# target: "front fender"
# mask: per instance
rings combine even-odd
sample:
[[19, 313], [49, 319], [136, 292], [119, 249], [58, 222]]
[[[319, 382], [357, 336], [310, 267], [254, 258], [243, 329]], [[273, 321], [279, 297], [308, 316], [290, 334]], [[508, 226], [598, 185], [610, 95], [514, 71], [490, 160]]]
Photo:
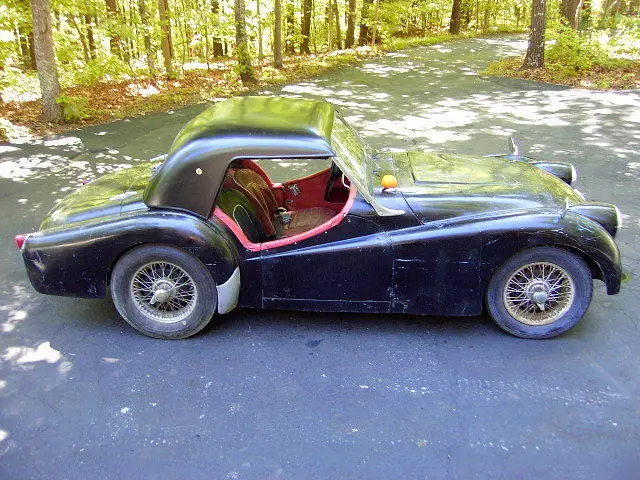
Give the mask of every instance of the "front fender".
[[578, 214], [568, 211], [563, 213], [551, 212], [539, 212], [496, 218], [482, 225], [480, 229], [483, 233], [482, 268], [483, 281], [486, 286], [493, 272], [509, 258], [522, 250], [538, 246], [554, 246], [575, 252], [587, 262], [595, 278], [603, 280], [610, 295], [618, 293], [620, 289], [622, 270], [619, 249], [610, 234], [600, 225], [594, 221]]
[[37, 291], [48, 294], [94, 298], [104, 296], [112, 267], [119, 258], [131, 248], [148, 243], [168, 244], [188, 251], [198, 258], [210, 271], [217, 285], [223, 284], [230, 278], [237, 266], [237, 253], [231, 243], [225, 238], [227, 234], [217, 226], [205, 220], [183, 212], [160, 210], [147, 211], [103, 218], [98, 222], [83, 222], [68, 228], [45, 230], [29, 235], [23, 250], [23, 256], [31, 283]]

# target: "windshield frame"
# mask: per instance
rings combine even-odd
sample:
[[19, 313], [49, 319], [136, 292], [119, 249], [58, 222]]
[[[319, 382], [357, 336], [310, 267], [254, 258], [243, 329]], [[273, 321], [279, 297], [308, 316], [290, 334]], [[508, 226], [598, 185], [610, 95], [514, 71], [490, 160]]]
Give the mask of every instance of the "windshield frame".
[[[399, 210], [386, 207], [378, 202], [375, 197], [369, 186], [371, 175], [371, 158], [373, 150], [340, 114], [336, 110], [334, 118], [334, 127], [331, 134], [331, 146], [335, 154], [333, 160], [340, 169], [366, 200], [374, 209], [379, 216], [395, 216], [404, 214], [405, 210]], [[335, 128], [336, 124], [344, 126], [352, 138], [350, 139], [356, 141], [361, 151], [359, 155], [349, 150], [340, 137], [342, 133], [337, 132]], [[360, 172], [354, 171], [353, 164], [360, 165]]]

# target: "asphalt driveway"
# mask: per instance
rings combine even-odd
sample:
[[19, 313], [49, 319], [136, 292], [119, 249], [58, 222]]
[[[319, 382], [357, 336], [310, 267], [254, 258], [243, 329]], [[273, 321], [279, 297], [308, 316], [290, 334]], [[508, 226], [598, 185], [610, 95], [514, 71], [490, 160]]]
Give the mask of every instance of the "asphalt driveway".
[[[506, 135], [514, 134], [534, 157], [574, 162], [580, 174], [579, 187], [591, 199], [615, 203], [623, 210], [625, 225], [618, 238], [628, 277], [619, 296], [606, 297], [602, 283], [597, 283], [593, 303], [584, 320], [565, 336], [545, 341], [521, 340], [503, 333], [485, 317], [459, 319], [238, 310], [224, 316], [193, 339], [169, 342], [144, 338], [119, 318], [111, 302], [48, 297], [37, 294], [29, 285], [12, 236], [35, 229], [54, 201], [77, 187], [79, 179], [119, 169], [164, 152], [183, 123], [204, 108], [196, 107], [83, 129], [67, 135], [0, 148], [0, 479], [181, 478], [243, 479], [434, 478], [637, 478], [640, 461], [640, 282], [640, 94], [569, 90], [537, 83], [482, 77], [479, 73], [493, 57], [524, 52], [527, 43], [514, 37], [468, 40], [396, 53], [310, 81], [266, 93], [322, 97], [338, 105], [345, 116], [375, 145], [486, 154], [504, 151]], [[294, 164], [285, 171], [293, 178], [300, 173]]]

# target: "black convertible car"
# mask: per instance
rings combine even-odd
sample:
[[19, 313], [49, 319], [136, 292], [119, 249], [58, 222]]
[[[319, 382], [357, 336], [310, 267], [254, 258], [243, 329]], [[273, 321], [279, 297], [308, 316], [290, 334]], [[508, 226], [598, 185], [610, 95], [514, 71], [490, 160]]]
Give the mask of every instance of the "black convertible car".
[[[605, 282], [608, 294], [617, 294], [621, 281], [620, 255], [614, 240], [621, 216], [615, 205], [588, 202], [570, 186], [576, 174], [571, 164], [533, 161], [517, 152], [490, 158], [417, 152], [386, 153], [370, 149], [327, 102], [269, 97], [244, 97], [217, 103], [190, 121], [176, 137], [166, 158], [101, 177], [65, 198], [48, 214], [38, 232], [16, 236], [32, 285], [41, 293], [82, 297], [104, 297], [108, 288], [119, 312], [133, 327], [150, 336], [171, 339], [189, 337], [203, 328], [216, 313], [225, 314], [236, 306], [345, 312], [398, 313], [461, 316], [479, 315], [485, 306], [495, 322], [506, 331], [525, 338], [548, 338], [568, 330], [582, 318], [591, 302], [593, 277]], [[281, 165], [305, 165], [316, 173], [279, 183], [267, 174], [273, 161]]]

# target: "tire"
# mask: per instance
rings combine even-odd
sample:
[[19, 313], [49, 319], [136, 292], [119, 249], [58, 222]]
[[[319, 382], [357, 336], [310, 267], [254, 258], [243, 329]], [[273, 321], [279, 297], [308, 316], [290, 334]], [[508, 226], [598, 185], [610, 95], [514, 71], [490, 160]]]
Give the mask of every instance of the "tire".
[[[551, 338], [566, 332], [580, 321], [588, 309], [592, 298], [593, 282], [590, 269], [580, 257], [561, 249], [550, 247], [537, 247], [519, 253], [512, 257], [493, 274], [487, 290], [486, 302], [490, 315], [495, 323], [506, 332], [522, 338], [535, 339]], [[540, 305], [546, 308], [541, 310]]]
[[145, 245], [132, 250], [119, 259], [112, 272], [110, 286], [113, 301], [120, 315], [133, 327], [142, 333], [151, 337], [165, 339], [181, 339], [194, 335], [207, 325], [216, 311], [217, 301], [217, 292], [214, 280], [204, 265], [194, 256], [180, 249], [165, 245]]

